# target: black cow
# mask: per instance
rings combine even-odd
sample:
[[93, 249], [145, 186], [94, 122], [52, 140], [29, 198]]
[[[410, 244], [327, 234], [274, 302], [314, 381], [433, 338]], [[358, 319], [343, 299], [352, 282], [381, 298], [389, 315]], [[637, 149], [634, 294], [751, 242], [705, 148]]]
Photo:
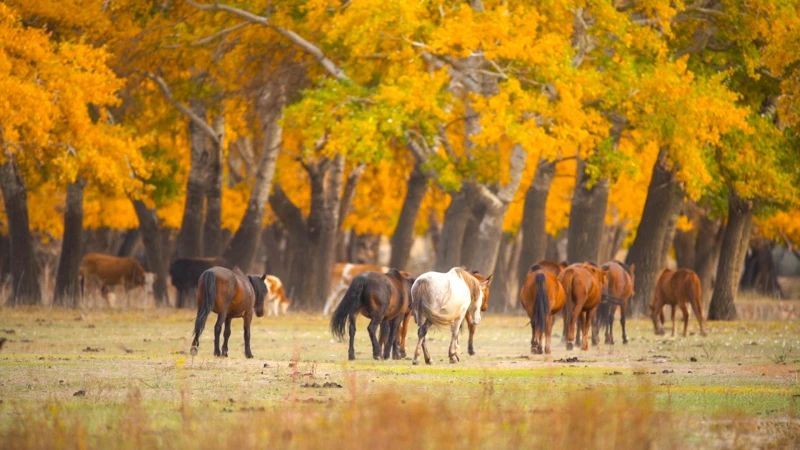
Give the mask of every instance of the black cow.
[[219, 258], [178, 258], [171, 263], [169, 270], [172, 285], [177, 289], [177, 307], [196, 307], [195, 303], [192, 301], [194, 292], [201, 274], [206, 270], [215, 266], [224, 266], [223, 261]]

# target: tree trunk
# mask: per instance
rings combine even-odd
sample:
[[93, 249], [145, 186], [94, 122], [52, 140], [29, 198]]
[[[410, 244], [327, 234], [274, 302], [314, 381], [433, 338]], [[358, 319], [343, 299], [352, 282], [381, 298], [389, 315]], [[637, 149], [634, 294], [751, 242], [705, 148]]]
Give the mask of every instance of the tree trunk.
[[668, 265], [669, 250], [670, 250], [675, 237], [678, 214], [674, 214], [667, 223], [667, 230], [664, 236], [664, 240], [662, 244], [661, 251], [661, 258], [660, 267], [667, 267]]
[[407, 189], [398, 222], [391, 238], [391, 254], [389, 266], [394, 268], [403, 269], [407, 267], [409, 257], [414, 240], [414, 232], [416, 220], [428, 187], [428, 178], [422, 170], [419, 164], [416, 163], [408, 179]]
[[10, 276], [11, 265], [10, 254], [10, 241], [9, 236], [5, 235], [0, 235], [0, 287], [5, 284], [7, 280]]
[[[155, 276], [153, 287], [153, 293], [155, 300], [157, 306], [170, 306], [167, 288], [167, 260], [163, 257], [167, 254], [163, 249], [163, 240], [161, 235], [159, 222], [155, 210], [148, 208], [141, 200], [133, 200], [133, 204], [139, 221], [139, 227], [145, 252], [148, 268]], [[175, 305], [178, 307], [182, 307], [186, 305]]]
[[734, 301], [738, 291], [741, 272], [748, 244], [752, 222], [752, 213], [750, 205], [735, 194], [729, 194], [728, 217], [722, 242], [716, 276], [716, 281], [709, 307], [708, 320], [734, 320], [738, 317]]
[[282, 131], [279, 120], [282, 116], [283, 100], [281, 99], [278, 105], [271, 108], [262, 117], [262, 131], [264, 142], [263, 149], [256, 173], [256, 177], [245, 213], [236, 232], [224, 253], [224, 258], [230, 266], [237, 266], [247, 271], [252, 265], [255, 250], [258, 246], [266, 204], [268, 200], [282, 139]]
[[658, 277], [663, 268], [663, 249], [666, 236], [669, 232], [670, 222], [679, 211], [682, 195], [679, 187], [672, 174], [664, 167], [663, 162], [666, 152], [662, 149], [654, 167], [643, 212], [635, 240], [628, 253], [626, 260], [627, 264], [636, 264], [636, 285], [632, 310], [636, 309], [643, 314], [647, 313], [649, 303]]
[[600, 244], [604, 230], [605, 217], [608, 200], [608, 180], [604, 179], [596, 181], [593, 186], [589, 187], [590, 178], [585, 169], [585, 162], [580, 159], [577, 165], [576, 184], [571, 203], [568, 231], [567, 250], [567, 258], [570, 263], [589, 261], [596, 262], [599, 256]]
[[128, 257], [132, 255], [135, 248], [139, 240], [140, 236], [139, 229], [137, 228], [133, 228], [126, 231], [123, 236], [123, 240], [116, 253], [117, 257]]
[[219, 138], [216, 142], [212, 141], [208, 142], [209, 154], [206, 183], [206, 212], [203, 235], [204, 255], [208, 257], [219, 256], [222, 252], [223, 244], [223, 232], [221, 224], [222, 180], [222, 161], [224, 145], [224, 118], [220, 114], [215, 121], [214, 128]]
[[508, 233], [503, 233], [496, 263], [490, 292], [489, 307], [492, 312], [499, 312], [507, 310], [509, 306], [514, 304], [516, 300], [516, 285], [517, 287], [515, 257], [519, 234], [515, 235]]
[[461, 246], [459, 265], [465, 265], [468, 269], [475, 270], [471, 265], [475, 261], [477, 253], [482, 250], [478, 241], [475, 237], [480, 233], [481, 224], [486, 214], [487, 210], [485, 205], [477, 201], [472, 201], [471, 213], [468, 217]]
[[445, 213], [444, 220], [439, 237], [435, 270], [444, 272], [461, 263], [461, 250], [467, 224], [469, 217], [472, 213], [470, 200], [468, 191], [469, 187], [465, 184], [460, 191], [451, 195], [451, 202]]
[[[177, 240], [176, 251], [176, 258], [195, 258], [203, 255], [203, 237], [204, 213], [206, 194], [206, 167], [209, 163], [211, 156], [208, 150], [208, 138], [204, 131], [192, 121], [188, 121], [189, 135], [191, 143], [191, 158], [185, 198], [185, 204], [181, 227]], [[192, 106], [193, 111], [200, 117], [205, 117], [205, 109], [200, 104], [195, 102]]]
[[679, 268], [690, 268], [695, 267], [695, 253], [698, 231], [695, 226], [692, 230], [687, 231], [677, 230], [673, 242], [674, 250], [675, 248], [676, 263]]
[[13, 306], [18, 305], [29, 305], [40, 304], [42, 299], [39, 281], [39, 274], [40, 270], [34, 254], [33, 239], [30, 232], [26, 189], [17, 169], [13, 157], [7, 155], [5, 164], [0, 165], [0, 188], [2, 188], [6, 216], [8, 221], [10, 240], [10, 254], [12, 282], [12, 292], [9, 304]]
[[338, 200], [338, 217], [336, 241], [334, 253], [334, 261], [350, 260], [348, 255], [349, 251], [349, 242], [344, 238], [346, 237], [342, 227], [345, 219], [350, 210], [355, 196], [357, 185], [366, 168], [366, 164], [360, 164], [350, 172], [344, 185], [340, 200]]
[[710, 299], [713, 287], [716, 269], [718, 262], [724, 229], [720, 224], [718, 220], [711, 219], [706, 215], [702, 215], [699, 220], [694, 252], [695, 258], [695, 263], [693, 267], [700, 279], [702, 291], [702, 303], [704, 311]]
[[64, 216], [64, 227], [61, 251], [58, 264], [53, 304], [66, 307], [75, 307], [79, 306], [80, 295], [79, 270], [82, 252], [81, 248], [82, 238], [83, 202], [83, 195], [84, 183], [82, 179], [69, 184], [67, 188], [66, 206]]
[[764, 239], [754, 239], [745, 260], [744, 272], [741, 278], [740, 289], [746, 289], [753, 290], [763, 295], [777, 299], [781, 299], [785, 296], [777, 279], [777, 268], [773, 260], [772, 254], [773, 246], [772, 242]]
[[353, 231], [351, 231], [346, 254], [346, 260], [354, 263], [369, 264], [379, 264], [379, 255], [381, 236], [376, 234], [358, 234]]
[[546, 254], [548, 238], [545, 227], [546, 221], [546, 204], [555, 171], [555, 163], [541, 159], [538, 164], [534, 179], [526, 194], [520, 233], [522, 234], [522, 239], [517, 270], [517, 280], [520, 288], [524, 281], [529, 268], [533, 264], [545, 258]]

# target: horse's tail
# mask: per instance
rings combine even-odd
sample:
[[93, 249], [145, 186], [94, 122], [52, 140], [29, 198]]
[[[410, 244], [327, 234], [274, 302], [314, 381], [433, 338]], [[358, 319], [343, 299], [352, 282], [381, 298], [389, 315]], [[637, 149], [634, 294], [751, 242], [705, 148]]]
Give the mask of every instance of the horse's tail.
[[191, 350], [192, 356], [196, 355], [199, 344], [199, 339], [205, 325], [206, 320], [212, 309], [216, 298], [216, 277], [212, 271], [203, 271], [197, 284], [203, 286], [203, 298], [201, 302], [198, 302], [198, 307]]
[[566, 332], [568, 324], [571, 319], [573, 303], [572, 294], [573, 284], [573, 280], [572, 273], [570, 272], [564, 275], [561, 280], [565, 293], [565, 304], [563, 310], [563, 317], [565, 324], [565, 334], [564, 338], [566, 338]]
[[339, 339], [344, 339], [346, 320], [357, 312], [361, 304], [361, 298], [363, 291], [366, 286], [367, 282], [366, 278], [358, 276], [354, 278], [334, 312], [330, 324], [332, 334]]
[[533, 318], [532, 318], [534, 326], [537, 330], [544, 330], [547, 315], [549, 314], [550, 307], [546, 289], [545, 276], [542, 272], [536, 274], [535, 281], [536, 296], [535, 297], [533, 312]]

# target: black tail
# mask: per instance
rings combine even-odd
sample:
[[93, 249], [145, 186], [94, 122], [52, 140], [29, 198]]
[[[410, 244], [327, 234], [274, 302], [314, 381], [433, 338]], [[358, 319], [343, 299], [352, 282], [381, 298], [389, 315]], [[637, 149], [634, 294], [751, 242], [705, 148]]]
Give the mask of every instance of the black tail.
[[358, 310], [361, 304], [361, 296], [367, 282], [366, 278], [359, 276], [354, 278], [332, 316], [330, 326], [332, 334], [339, 339], [344, 339], [345, 329], [348, 317], [354, 315]]
[[550, 307], [546, 289], [545, 276], [543, 273], [538, 273], [535, 278], [535, 282], [536, 294], [534, 302], [533, 320], [534, 326], [537, 330], [544, 330], [544, 326], [546, 321], [546, 318], [550, 311]]
[[206, 320], [212, 309], [216, 296], [216, 277], [212, 271], [204, 271], [201, 275], [197, 285], [204, 285], [204, 296], [203, 301], [199, 303], [198, 308], [191, 351], [192, 356], [196, 355], [199, 344], [199, 339], [205, 325]]

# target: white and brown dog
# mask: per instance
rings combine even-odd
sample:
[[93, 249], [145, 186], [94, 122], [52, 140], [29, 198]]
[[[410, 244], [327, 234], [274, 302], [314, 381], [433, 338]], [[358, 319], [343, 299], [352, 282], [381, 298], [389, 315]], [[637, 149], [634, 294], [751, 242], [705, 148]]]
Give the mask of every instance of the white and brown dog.
[[277, 277], [273, 275], [267, 275], [265, 281], [268, 288], [268, 293], [266, 301], [267, 311], [267, 316], [277, 316], [286, 313], [290, 305], [290, 301], [286, 296], [281, 280]]

